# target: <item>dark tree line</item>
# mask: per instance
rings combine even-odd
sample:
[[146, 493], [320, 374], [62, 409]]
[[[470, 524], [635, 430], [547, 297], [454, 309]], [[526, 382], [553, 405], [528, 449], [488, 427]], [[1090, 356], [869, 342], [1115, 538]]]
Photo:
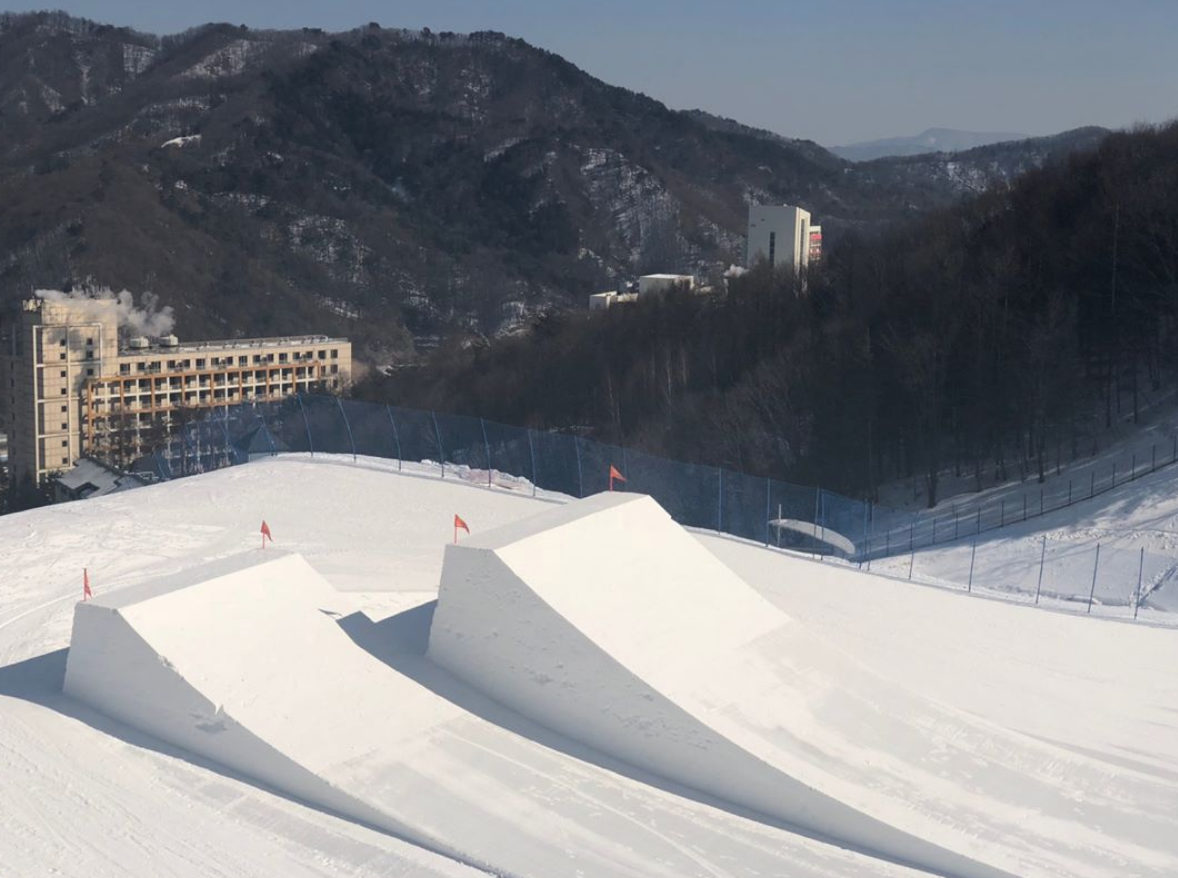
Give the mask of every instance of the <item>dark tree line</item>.
[[944, 474], [971, 475], [979, 488], [997, 478], [1042, 478], [1059, 460], [1092, 453], [1102, 431], [1118, 418], [1138, 419], [1144, 391], [1173, 385], [1178, 357], [1178, 125], [1112, 135], [1098, 149], [1031, 173], [1012, 184], [872, 237], [847, 236], [805, 280], [761, 268], [730, 282], [726, 293], [703, 297], [682, 293], [605, 312], [547, 316], [528, 333], [480, 345], [452, 344], [423, 366], [360, 385], [358, 394], [546, 428], [576, 429], [674, 457], [808, 482], [871, 497], [883, 480], [919, 475], [932, 505]]

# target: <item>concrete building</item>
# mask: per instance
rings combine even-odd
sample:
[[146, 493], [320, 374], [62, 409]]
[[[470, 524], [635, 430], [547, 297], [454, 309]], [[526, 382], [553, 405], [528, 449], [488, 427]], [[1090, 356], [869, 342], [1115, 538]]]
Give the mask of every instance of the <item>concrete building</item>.
[[809, 252], [809, 262], [814, 263], [819, 262], [822, 257], [822, 229], [821, 225], [810, 225]]
[[9, 435], [10, 472], [15, 481], [30, 477], [40, 481], [69, 469], [86, 454], [122, 465], [157, 443], [176, 420], [200, 417], [200, 410], [273, 399], [312, 389], [338, 390], [349, 384], [352, 366], [350, 341], [319, 336], [213, 341], [181, 344], [174, 335], [159, 339], [131, 338], [120, 344], [116, 302], [112, 300], [55, 300], [29, 299], [0, 332], [0, 430]]
[[775, 268], [789, 266], [796, 272], [808, 266], [811, 249], [810, 226], [810, 213], [798, 207], [787, 205], [750, 205], [749, 212], [746, 264], [749, 269], [764, 258]]
[[640, 297], [652, 294], [660, 294], [668, 292], [677, 287], [685, 287], [689, 290], [693, 290], [695, 286], [695, 280], [692, 275], [672, 274], [649, 274], [640, 277], [638, 283], [638, 293]]

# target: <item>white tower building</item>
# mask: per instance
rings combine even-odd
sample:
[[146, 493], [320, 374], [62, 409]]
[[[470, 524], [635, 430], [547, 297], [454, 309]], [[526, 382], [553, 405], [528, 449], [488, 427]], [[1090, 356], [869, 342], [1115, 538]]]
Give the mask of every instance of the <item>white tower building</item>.
[[789, 265], [795, 272], [809, 265], [810, 247], [810, 212], [792, 205], [750, 205], [749, 212], [746, 266], [752, 268], [760, 259], [766, 259], [775, 268]]

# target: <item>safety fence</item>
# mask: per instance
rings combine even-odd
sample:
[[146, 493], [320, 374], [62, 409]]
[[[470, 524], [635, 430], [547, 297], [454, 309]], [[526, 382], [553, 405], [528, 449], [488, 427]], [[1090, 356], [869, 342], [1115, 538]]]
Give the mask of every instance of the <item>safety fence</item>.
[[[1026, 569], [1011, 562], [1006, 576], [998, 556], [967, 574], [963, 566], [950, 564], [943, 570], [916, 571], [916, 549], [972, 537], [976, 556], [976, 535], [1011, 522], [1001, 500], [995, 510], [979, 505], [976, 512], [932, 515], [886, 509], [828, 491], [713, 467], [684, 463], [566, 433], [509, 426], [482, 419], [344, 399], [336, 396], [300, 394], [277, 401], [253, 402], [211, 411], [202, 419], [189, 421], [137, 468], [149, 467], [160, 479], [168, 480], [282, 453], [337, 454], [386, 459], [397, 466], [520, 493], [583, 497], [609, 489], [611, 467], [624, 478], [618, 488], [649, 494], [681, 525], [719, 532], [761, 544], [838, 558], [861, 566], [974, 590], [974, 586], [1023, 599], [1027, 598]], [[1090, 602], [1095, 607], [1135, 604], [1133, 596], [1148, 594], [1137, 587], [1138, 574], [1119, 561], [1108, 583]], [[1054, 587], [1051, 577], [1039, 596], [1078, 592]], [[1088, 496], [1110, 489], [1092, 479]], [[952, 558], [971, 547], [959, 545], [945, 553]], [[1061, 507], [1042, 497], [1042, 511]], [[1037, 571], [1046, 562], [1035, 558]]]

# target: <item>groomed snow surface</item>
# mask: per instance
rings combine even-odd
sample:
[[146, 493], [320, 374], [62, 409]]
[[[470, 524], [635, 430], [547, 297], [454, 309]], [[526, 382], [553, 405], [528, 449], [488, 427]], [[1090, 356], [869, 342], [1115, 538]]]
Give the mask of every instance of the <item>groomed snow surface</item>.
[[[386, 462], [290, 456], [104, 498], [0, 518], [0, 874], [97, 876], [404, 875], [637, 876], [1165, 876], [1178, 869], [1178, 632], [968, 597], [679, 528], [647, 497], [617, 494], [569, 504], [393, 470]], [[474, 536], [449, 548], [455, 512], [469, 522]], [[89, 568], [96, 599], [79, 606], [82, 567]], [[263, 517], [275, 532], [276, 548], [257, 548]]]

